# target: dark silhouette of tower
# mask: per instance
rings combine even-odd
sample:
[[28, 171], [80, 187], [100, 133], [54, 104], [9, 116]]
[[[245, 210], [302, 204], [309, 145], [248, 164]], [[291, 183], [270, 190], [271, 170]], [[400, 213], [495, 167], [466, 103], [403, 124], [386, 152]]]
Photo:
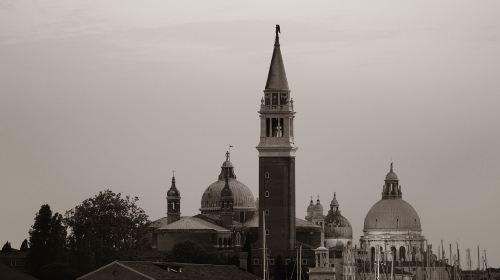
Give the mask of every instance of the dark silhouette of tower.
[[167, 193], [167, 223], [169, 224], [176, 221], [180, 219], [180, 193], [176, 187], [175, 176], [173, 176], [171, 186]]
[[279, 37], [279, 31], [277, 27], [274, 48], [265, 89], [260, 108], [260, 141], [257, 147], [259, 155], [259, 245], [262, 249], [264, 235], [263, 230], [262, 215], [266, 215], [266, 241], [269, 256], [274, 258], [278, 256], [293, 256], [296, 238], [295, 233], [295, 153], [297, 149], [294, 142], [293, 122], [294, 118], [293, 102], [291, 98], [280, 48]]

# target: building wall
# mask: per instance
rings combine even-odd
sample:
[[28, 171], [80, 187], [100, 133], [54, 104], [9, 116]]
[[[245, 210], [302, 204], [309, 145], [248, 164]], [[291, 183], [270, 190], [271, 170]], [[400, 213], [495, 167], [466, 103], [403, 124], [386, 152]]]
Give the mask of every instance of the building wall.
[[[267, 246], [270, 250], [272, 256], [280, 255], [285, 256], [292, 254], [295, 246], [295, 157], [259, 157], [259, 213], [270, 211], [266, 218], [266, 230], [270, 231], [267, 237]], [[262, 233], [259, 232], [260, 247], [262, 245]], [[262, 228], [262, 219], [259, 219], [259, 228]], [[269, 197], [265, 196], [266, 192], [269, 192]]]
[[187, 231], [156, 231], [157, 239], [157, 249], [162, 252], [168, 252], [172, 250], [175, 244], [180, 243], [186, 241], [190, 241], [195, 243], [208, 250], [213, 250], [217, 242], [217, 233], [214, 231], [197, 231], [193, 230]]

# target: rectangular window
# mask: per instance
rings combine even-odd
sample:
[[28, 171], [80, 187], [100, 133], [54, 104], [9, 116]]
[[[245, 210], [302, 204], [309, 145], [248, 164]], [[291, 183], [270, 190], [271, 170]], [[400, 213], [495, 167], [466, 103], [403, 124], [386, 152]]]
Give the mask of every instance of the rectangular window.
[[281, 132], [281, 136], [284, 136], [285, 135], [284, 126], [284, 119], [282, 118], [280, 118], [280, 120], [279, 124]]
[[287, 94], [285, 93], [281, 93], [280, 98], [280, 105], [282, 105], [282, 106], [287, 104]]
[[278, 94], [276, 93], [272, 93], [272, 104], [273, 106], [277, 106], [278, 104]]
[[277, 118], [272, 118], [271, 124], [272, 126], [272, 136], [275, 137], [277, 136], [278, 120]]
[[270, 136], [271, 130], [271, 120], [270, 118], [266, 118], [266, 137], [270, 137], [271, 135]]
[[265, 97], [265, 105], [268, 106], [270, 105], [270, 98], [269, 94], [266, 94]]

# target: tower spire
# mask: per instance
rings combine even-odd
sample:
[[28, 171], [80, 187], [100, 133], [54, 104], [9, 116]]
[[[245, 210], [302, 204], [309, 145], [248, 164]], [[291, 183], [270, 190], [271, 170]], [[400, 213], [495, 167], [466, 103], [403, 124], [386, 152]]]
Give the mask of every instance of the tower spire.
[[265, 88], [267, 90], [281, 90], [288, 91], [289, 89], [285, 70], [283, 60], [281, 53], [279, 40], [280, 26], [276, 24], [276, 34], [273, 53], [270, 66], [267, 80]]
[[275, 31], [276, 35], [275, 39], [275, 43], [274, 45], [279, 47], [280, 43], [279, 45], [279, 41], [280, 25], [278, 24], [276, 24]]

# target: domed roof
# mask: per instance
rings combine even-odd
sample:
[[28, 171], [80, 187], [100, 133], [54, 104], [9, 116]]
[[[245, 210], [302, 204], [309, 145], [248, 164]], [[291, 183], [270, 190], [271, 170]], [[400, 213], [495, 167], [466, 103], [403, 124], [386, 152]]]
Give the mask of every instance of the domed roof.
[[385, 180], [388, 181], [397, 181], [399, 180], [397, 175], [393, 170], [393, 163], [391, 163], [390, 166], [390, 171], [387, 173], [386, 178]]
[[317, 215], [323, 215], [324, 208], [323, 207], [321, 203], [320, 204], [320, 200], [318, 196], [315, 206], [314, 204], [314, 206], [313, 210], [316, 216]]
[[[256, 210], [254, 197], [250, 189], [245, 185], [239, 181], [235, 179], [229, 178], [229, 186], [232, 193], [234, 202], [233, 206], [234, 210]], [[212, 211], [220, 209], [221, 192], [225, 184], [224, 180], [218, 180], [207, 187], [202, 196], [201, 203], [200, 211]]]
[[348, 219], [343, 216], [342, 215], [339, 209], [339, 204], [336, 198], [336, 193], [334, 193], [334, 197], [330, 205], [330, 209], [325, 219], [325, 239], [352, 239], [352, 228], [350, 223]]
[[352, 228], [350, 223], [347, 218], [346, 218], [340, 214], [340, 211], [336, 211], [334, 212], [329, 212], [325, 220], [325, 238], [328, 239], [336, 238], [334, 239], [343, 238], [352, 239]]
[[310, 203], [307, 208], [307, 212], [313, 211], [315, 207], [312, 197], [311, 198]]
[[167, 197], [176, 197], [180, 196], [180, 193], [176, 187], [175, 178], [176, 177], [172, 177], [172, 180], [171, 187], [167, 192]]
[[225, 180], [227, 176], [230, 191], [231, 191], [233, 198], [233, 209], [236, 211], [240, 210], [255, 211], [256, 207], [254, 196], [249, 188], [241, 182], [237, 180], [234, 171], [234, 167], [229, 158], [230, 155], [228, 151], [226, 154], [226, 160], [221, 167], [221, 172], [218, 177], [218, 180], [208, 186], [202, 195], [200, 211], [220, 211], [221, 192], [226, 184]]
[[407, 202], [400, 198], [395, 199], [382, 199], [373, 205], [366, 216], [364, 222], [364, 232], [373, 230], [378, 231], [421, 231], [420, 219], [414, 208]]

